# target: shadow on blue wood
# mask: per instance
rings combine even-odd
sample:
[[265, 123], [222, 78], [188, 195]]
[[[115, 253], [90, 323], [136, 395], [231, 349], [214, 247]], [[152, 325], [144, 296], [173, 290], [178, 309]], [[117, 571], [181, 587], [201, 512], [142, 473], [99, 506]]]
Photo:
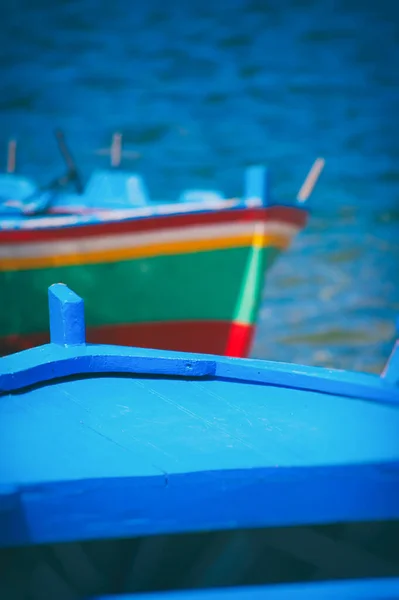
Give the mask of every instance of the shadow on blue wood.
[[399, 600], [399, 578], [394, 578], [382, 579], [356, 580], [347, 580], [349, 581], [296, 584], [284, 585], [236, 587], [221, 589], [210, 589], [203, 591], [197, 591], [188, 590], [164, 593], [140, 594], [127, 594], [97, 597], [90, 600], [264, 600], [295, 600], [299, 599], [316, 600]]
[[0, 463], [0, 500], [3, 518], [18, 525], [0, 530], [0, 546], [197, 531], [390, 519], [399, 518], [399, 388], [393, 375], [396, 371], [395, 354], [384, 377], [274, 363], [149, 350], [85, 344], [83, 301], [61, 283], [49, 288], [51, 344], [0, 359], [0, 450], [8, 458]]

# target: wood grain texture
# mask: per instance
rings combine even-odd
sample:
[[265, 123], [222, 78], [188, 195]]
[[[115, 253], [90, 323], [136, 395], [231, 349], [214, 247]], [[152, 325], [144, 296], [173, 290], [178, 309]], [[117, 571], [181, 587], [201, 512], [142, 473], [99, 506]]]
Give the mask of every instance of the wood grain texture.
[[9, 526], [0, 528], [2, 545], [34, 543], [219, 529], [354, 521], [399, 518], [399, 468], [397, 434], [399, 427], [399, 412], [394, 405], [354, 401], [334, 396], [272, 388], [242, 383], [238, 386], [224, 381], [153, 377], [120, 378], [113, 377], [66, 381], [3, 397], [0, 406], [0, 436], [2, 452], [8, 458], [0, 466], [0, 480], [3, 484], [1, 519]]

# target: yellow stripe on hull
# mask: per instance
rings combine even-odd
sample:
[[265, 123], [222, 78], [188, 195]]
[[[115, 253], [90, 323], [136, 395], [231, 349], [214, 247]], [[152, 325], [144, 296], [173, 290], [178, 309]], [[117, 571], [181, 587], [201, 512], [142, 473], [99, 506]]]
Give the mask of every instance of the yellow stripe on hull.
[[11, 258], [1, 259], [0, 264], [0, 271], [12, 271], [38, 269], [52, 267], [107, 263], [117, 262], [141, 258], [149, 258], [154, 256], [173, 255], [215, 250], [236, 248], [248, 246], [263, 247], [272, 246], [281, 249], [287, 248], [291, 240], [291, 236], [276, 234], [275, 233], [262, 235], [254, 234], [231, 237], [225, 237], [217, 239], [186, 241], [178, 241], [171, 243], [152, 244], [147, 246], [125, 248], [102, 251], [34, 257]]

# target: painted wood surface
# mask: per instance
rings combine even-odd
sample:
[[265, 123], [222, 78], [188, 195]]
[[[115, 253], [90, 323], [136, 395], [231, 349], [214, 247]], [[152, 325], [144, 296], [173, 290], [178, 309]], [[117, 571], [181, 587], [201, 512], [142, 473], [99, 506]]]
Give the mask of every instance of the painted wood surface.
[[164, 593], [140, 594], [124, 594], [94, 597], [90, 600], [264, 600], [295, 600], [299, 599], [314, 600], [394, 600], [399, 599], [399, 578], [386, 579], [377, 579], [355, 580], [283, 585], [236, 587], [216, 589], [198, 590], [194, 591], [188, 590]]
[[399, 518], [399, 417], [398, 386], [385, 378], [263, 362], [127, 348], [84, 345], [83, 301], [60, 283], [49, 289], [52, 344], [1, 359], [0, 443], [7, 460], [0, 464], [1, 508], [0, 545], [8, 545], [216, 529], [326, 523], [350, 520], [354, 521]]

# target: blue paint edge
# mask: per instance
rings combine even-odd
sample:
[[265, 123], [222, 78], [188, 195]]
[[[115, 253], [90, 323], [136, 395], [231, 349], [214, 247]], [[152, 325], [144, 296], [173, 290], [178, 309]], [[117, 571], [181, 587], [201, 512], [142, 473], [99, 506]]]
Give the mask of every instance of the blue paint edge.
[[0, 529], [0, 547], [138, 536], [221, 530], [233, 530], [249, 528], [331, 524], [342, 522], [387, 521], [399, 519], [399, 461], [388, 463], [308, 467], [291, 467], [219, 470], [136, 477], [109, 478], [62, 481], [19, 486], [18, 493], [13, 489], [5, 492], [1, 502], [3, 522], [15, 523], [13, 528]]
[[381, 578], [318, 582], [287, 584], [280, 584], [257, 586], [241, 586], [226, 588], [210, 588], [203, 590], [183, 590], [149, 593], [138, 593], [98, 596], [86, 600], [261, 600], [265, 599], [278, 600], [296, 600], [300, 599], [313, 600], [374, 600], [399, 600], [399, 578]]
[[143, 354], [140, 349], [114, 346], [63, 346], [60, 353], [55, 343], [40, 347], [3, 358], [0, 374], [0, 396], [34, 386], [55, 383], [61, 379], [107, 373], [111, 376], [115, 374], [122, 374], [134, 376], [145, 375], [176, 377], [189, 379], [210, 378], [237, 383], [276, 386], [288, 389], [313, 392], [394, 405], [399, 407], [399, 386], [381, 377], [348, 372], [343, 372], [275, 363], [267, 361], [247, 361], [243, 359], [237, 363], [223, 357], [204, 357], [200, 355], [180, 354], [168, 356], [161, 352], [154, 351]]
[[2, 358], [0, 365], [0, 396], [36, 385], [41, 385], [66, 378], [108, 373], [113, 374], [165, 376], [187, 378], [214, 378], [231, 382], [284, 387], [288, 389], [309, 391], [371, 401], [389, 403], [399, 406], [399, 386], [386, 375], [382, 377], [357, 373], [265, 361], [256, 361], [197, 354], [179, 353], [104, 345], [85, 345], [84, 301], [64, 284], [54, 284], [48, 289], [51, 343], [43, 346]]
[[55, 383], [60, 379], [107, 373], [111, 376], [115, 374], [137, 375], [169, 376], [189, 379], [208, 378], [240, 383], [282, 387], [288, 389], [321, 393], [399, 406], [399, 387], [389, 380], [377, 376], [350, 372], [343, 372], [276, 362], [229, 358], [216, 356], [166, 352], [136, 348], [101, 345], [78, 345], [74, 346], [55, 344], [50, 344], [5, 357], [1, 360], [0, 379], [0, 396], [34, 386]]

